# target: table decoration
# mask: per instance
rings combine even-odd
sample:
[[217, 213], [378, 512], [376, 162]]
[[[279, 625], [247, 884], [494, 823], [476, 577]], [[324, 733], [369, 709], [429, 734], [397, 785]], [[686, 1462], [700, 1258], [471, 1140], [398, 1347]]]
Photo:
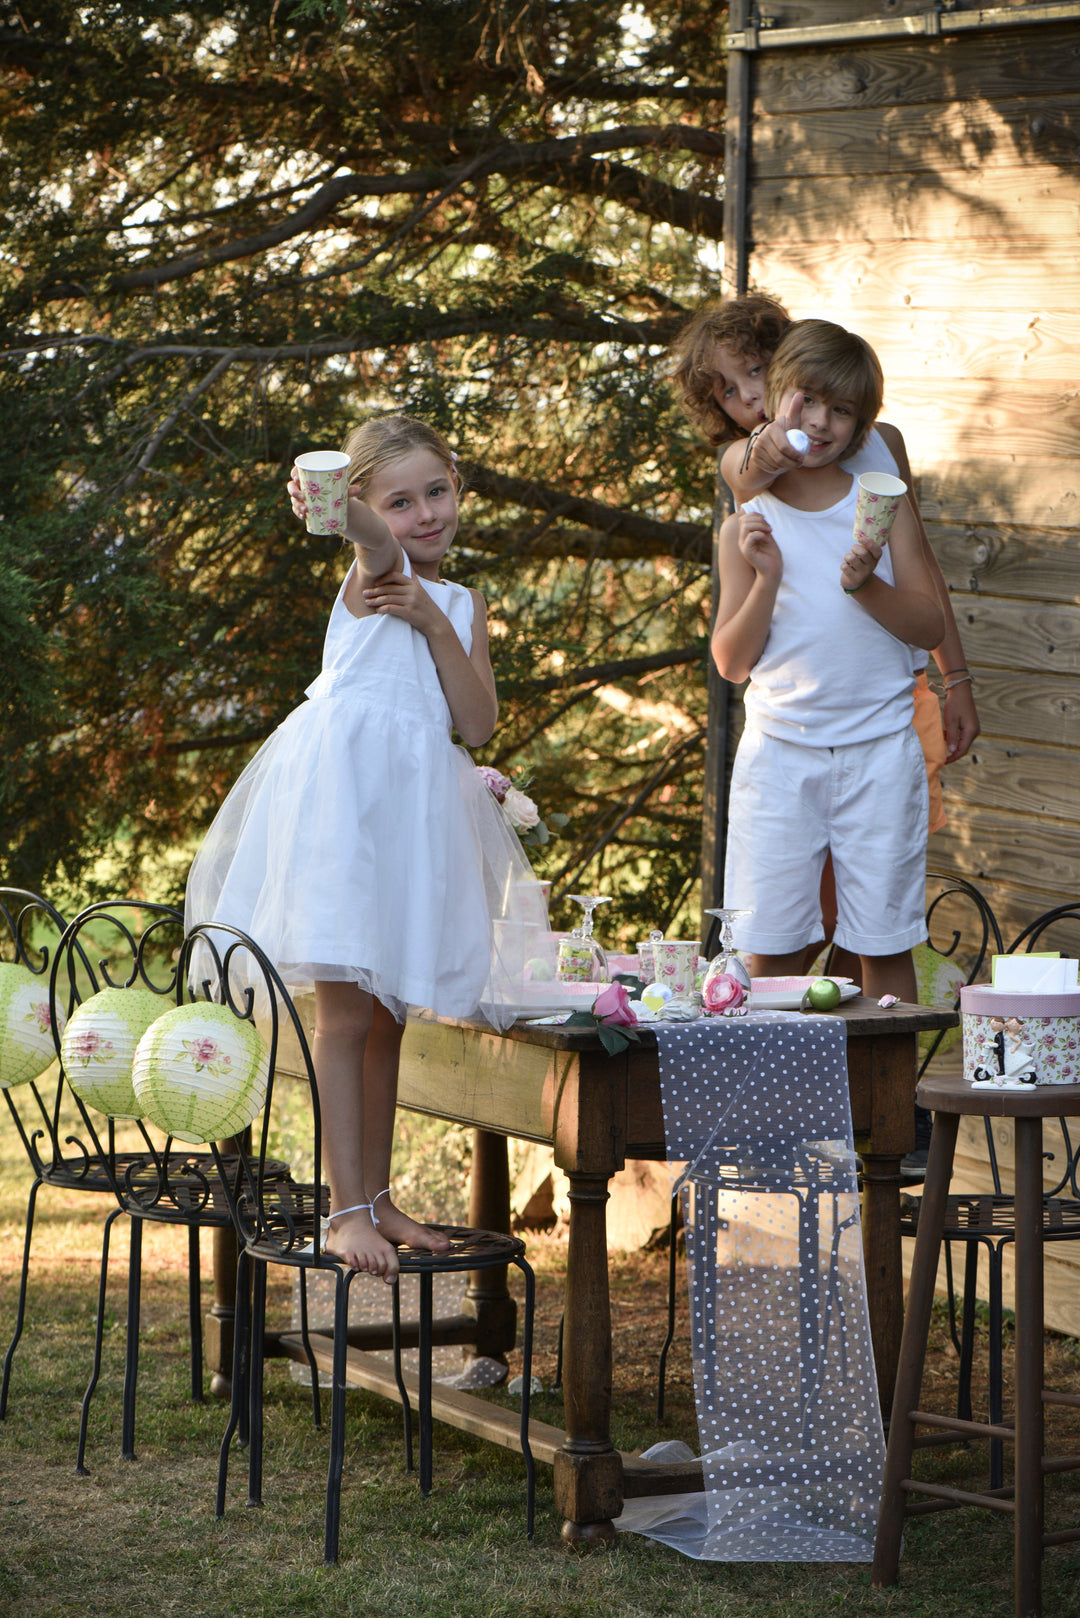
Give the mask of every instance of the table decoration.
[[151, 1024], [138, 1043], [133, 1063], [133, 1085], [143, 1116], [176, 1138], [192, 1144], [225, 1139], [242, 1131], [256, 1117], [265, 1099], [269, 1069], [269, 1048], [253, 1023], [238, 1019], [227, 1007], [208, 1002], [197, 1002], [173, 1008]]
[[699, 1559], [737, 1561], [870, 1561], [885, 1451], [870, 1335], [847, 1079], [845, 1025], [839, 1017], [756, 1011], [739, 1021], [716, 1019], [683, 1026], [656, 1025], [667, 1151], [685, 1218], [694, 1374], [705, 1494], [631, 1498], [615, 1527], [647, 1534]]
[[61, 1054], [67, 1080], [74, 1093], [90, 1107], [116, 1119], [135, 1119], [142, 1115], [132, 1082], [132, 1065], [137, 1044], [148, 1027], [169, 1008], [170, 1002], [150, 989], [138, 987], [108, 987], [93, 995], [75, 1009], [62, 1035]]
[[43, 1074], [56, 1057], [49, 1003], [48, 976], [36, 974], [22, 963], [0, 962], [0, 1090], [31, 1081]]

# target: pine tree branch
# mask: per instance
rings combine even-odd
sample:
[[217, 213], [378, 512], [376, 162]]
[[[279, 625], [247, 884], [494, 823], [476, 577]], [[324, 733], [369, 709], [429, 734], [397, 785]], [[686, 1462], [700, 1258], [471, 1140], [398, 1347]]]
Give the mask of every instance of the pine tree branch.
[[[654, 178], [624, 164], [594, 160], [602, 153], [625, 148], [695, 151], [718, 159], [723, 153], [723, 135], [691, 126], [674, 125], [661, 127], [630, 126], [586, 136], [533, 143], [503, 142], [464, 163], [438, 169], [374, 175], [339, 175], [327, 181], [301, 207], [261, 231], [156, 264], [110, 276], [103, 287], [107, 294], [156, 288], [192, 276], [215, 265], [259, 255], [309, 231], [338, 224], [336, 212], [346, 202], [362, 197], [450, 193], [481, 176], [537, 175], [549, 184], [575, 193], [604, 196], [646, 216], [716, 239], [723, 239], [723, 203]], [[45, 285], [37, 291], [38, 301], [89, 297], [89, 289], [82, 281], [72, 280]]]

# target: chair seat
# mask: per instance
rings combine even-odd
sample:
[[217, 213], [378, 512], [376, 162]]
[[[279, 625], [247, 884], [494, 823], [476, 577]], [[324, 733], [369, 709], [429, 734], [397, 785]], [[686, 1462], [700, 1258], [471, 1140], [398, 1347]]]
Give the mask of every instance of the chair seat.
[[[1012, 1235], [1015, 1230], [1015, 1202], [1013, 1196], [972, 1193], [968, 1194], [952, 1194], [947, 1198], [944, 1222], [941, 1234], [943, 1240], [960, 1241], [984, 1238], [996, 1240]], [[1080, 1202], [1048, 1196], [1043, 1203], [1043, 1235], [1046, 1240], [1080, 1236]], [[918, 1232], [922, 1198], [905, 1196], [901, 1200], [900, 1228], [903, 1235], [915, 1236]]]

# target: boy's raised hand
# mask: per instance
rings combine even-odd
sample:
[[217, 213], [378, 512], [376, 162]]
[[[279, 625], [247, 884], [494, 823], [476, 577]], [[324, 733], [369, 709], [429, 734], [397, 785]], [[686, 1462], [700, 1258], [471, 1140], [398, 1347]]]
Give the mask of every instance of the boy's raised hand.
[[854, 593], [871, 578], [883, 553], [881, 547], [871, 540], [857, 541], [852, 548], [845, 556], [841, 566], [840, 582], [846, 593]]

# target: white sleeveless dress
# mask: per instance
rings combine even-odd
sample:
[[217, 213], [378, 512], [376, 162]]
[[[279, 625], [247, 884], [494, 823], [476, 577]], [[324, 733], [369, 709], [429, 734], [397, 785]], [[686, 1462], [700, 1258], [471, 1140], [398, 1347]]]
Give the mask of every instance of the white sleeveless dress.
[[[451, 716], [425, 636], [403, 620], [389, 616], [355, 617], [345, 605], [343, 583], [327, 626], [322, 672], [306, 692], [307, 700], [281, 724], [238, 778], [192, 864], [186, 895], [186, 925], [223, 921], [256, 940], [292, 991], [307, 989], [317, 980], [354, 981], [403, 1019], [410, 1004], [446, 1016], [483, 1017], [501, 1029], [514, 1020], [524, 962], [553, 953], [543, 892], [503, 811], [482, 781], [466, 751], [451, 741]], [[448, 617], [468, 653], [472, 641], [473, 597], [461, 585], [420, 580], [422, 587]]]

